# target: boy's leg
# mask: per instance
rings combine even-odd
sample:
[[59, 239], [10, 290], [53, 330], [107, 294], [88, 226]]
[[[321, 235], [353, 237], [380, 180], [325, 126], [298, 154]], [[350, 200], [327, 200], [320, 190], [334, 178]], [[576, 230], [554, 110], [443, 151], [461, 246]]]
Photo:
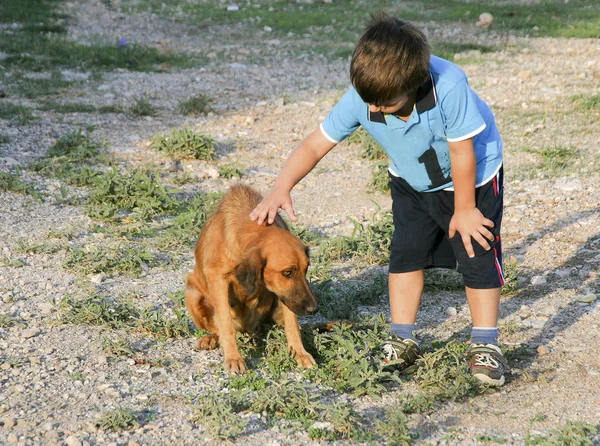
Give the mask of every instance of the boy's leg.
[[466, 291], [466, 295], [474, 328], [475, 327], [496, 327], [497, 325], [501, 292], [501, 288], [479, 289], [465, 287]]
[[389, 273], [389, 284], [388, 282], [391, 317], [392, 324], [407, 324], [411, 325], [415, 324], [418, 309], [424, 285], [423, 279], [424, 275], [422, 269], [417, 271], [402, 273]]

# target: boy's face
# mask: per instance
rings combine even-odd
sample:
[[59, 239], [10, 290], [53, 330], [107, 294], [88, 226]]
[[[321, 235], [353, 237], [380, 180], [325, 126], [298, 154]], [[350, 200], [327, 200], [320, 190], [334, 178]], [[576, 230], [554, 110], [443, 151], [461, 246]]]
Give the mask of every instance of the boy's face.
[[403, 94], [398, 96], [388, 103], [382, 105], [378, 105], [368, 104], [369, 109], [371, 113], [381, 112], [389, 114], [394, 114], [400, 111], [404, 108], [409, 108], [412, 110], [414, 103], [409, 103], [412, 101], [414, 102], [414, 95], [412, 91], [411, 93]]

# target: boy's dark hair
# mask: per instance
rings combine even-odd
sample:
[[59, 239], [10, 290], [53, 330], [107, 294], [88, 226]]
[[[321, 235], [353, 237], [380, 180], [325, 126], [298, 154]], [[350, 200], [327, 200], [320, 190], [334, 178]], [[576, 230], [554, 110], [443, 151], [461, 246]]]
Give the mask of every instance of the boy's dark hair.
[[350, 68], [350, 80], [362, 100], [369, 104], [380, 106], [384, 106], [400, 95], [410, 92], [422, 85], [429, 75], [430, 48], [425, 35], [420, 29], [410, 23], [383, 13], [371, 16], [372, 20], [357, 43], [353, 53]]

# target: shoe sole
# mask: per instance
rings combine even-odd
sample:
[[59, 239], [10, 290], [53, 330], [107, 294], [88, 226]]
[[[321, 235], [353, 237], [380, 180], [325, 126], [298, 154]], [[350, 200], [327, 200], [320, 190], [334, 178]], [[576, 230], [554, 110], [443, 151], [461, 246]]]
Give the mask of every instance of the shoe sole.
[[502, 386], [505, 382], [505, 377], [503, 376], [499, 379], [496, 380], [486, 375], [482, 374], [474, 374], [473, 377], [486, 384], [493, 386], [498, 387]]

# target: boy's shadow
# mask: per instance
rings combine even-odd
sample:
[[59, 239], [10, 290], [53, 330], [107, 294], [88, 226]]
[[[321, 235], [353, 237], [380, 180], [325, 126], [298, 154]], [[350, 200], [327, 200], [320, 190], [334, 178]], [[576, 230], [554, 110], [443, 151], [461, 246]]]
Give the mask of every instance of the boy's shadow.
[[[550, 271], [544, 270], [530, 270], [518, 273], [521, 277], [525, 275], [529, 284], [531, 277], [539, 275], [545, 276], [548, 282], [540, 285], [529, 285], [522, 288], [518, 288], [514, 294], [507, 298], [502, 298], [500, 312], [500, 320], [512, 314], [517, 314], [523, 305], [531, 305], [545, 298], [551, 293], [558, 289], [582, 292], [582, 284], [586, 282], [594, 268], [580, 268], [573, 276], [574, 267], [585, 265], [594, 265], [600, 253], [600, 232], [597, 232], [586, 240], [572, 256]], [[507, 351], [507, 358], [512, 369], [525, 369], [538, 359], [539, 354], [536, 349], [539, 345], [546, 345], [577, 322], [582, 316], [593, 310], [595, 306], [600, 305], [600, 299], [590, 303], [579, 302], [574, 300], [563, 307], [545, 321], [540, 321], [541, 331], [523, 342], [520, 348]], [[505, 251], [505, 258], [524, 253], [526, 248], [536, 241], [549, 234], [557, 232], [581, 219], [588, 217], [599, 212], [600, 208], [596, 208], [579, 213], [576, 217], [568, 217], [559, 220], [543, 229], [534, 235], [530, 235], [521, 243]], [[470, 334], [470, 326], [452, 334], [451, 339], [460, 340], [468, 339]], [[565, 277], [565, 270], [569, 270], [569, 276]], [[591, 291], [596, 294], [595, 290]]]

